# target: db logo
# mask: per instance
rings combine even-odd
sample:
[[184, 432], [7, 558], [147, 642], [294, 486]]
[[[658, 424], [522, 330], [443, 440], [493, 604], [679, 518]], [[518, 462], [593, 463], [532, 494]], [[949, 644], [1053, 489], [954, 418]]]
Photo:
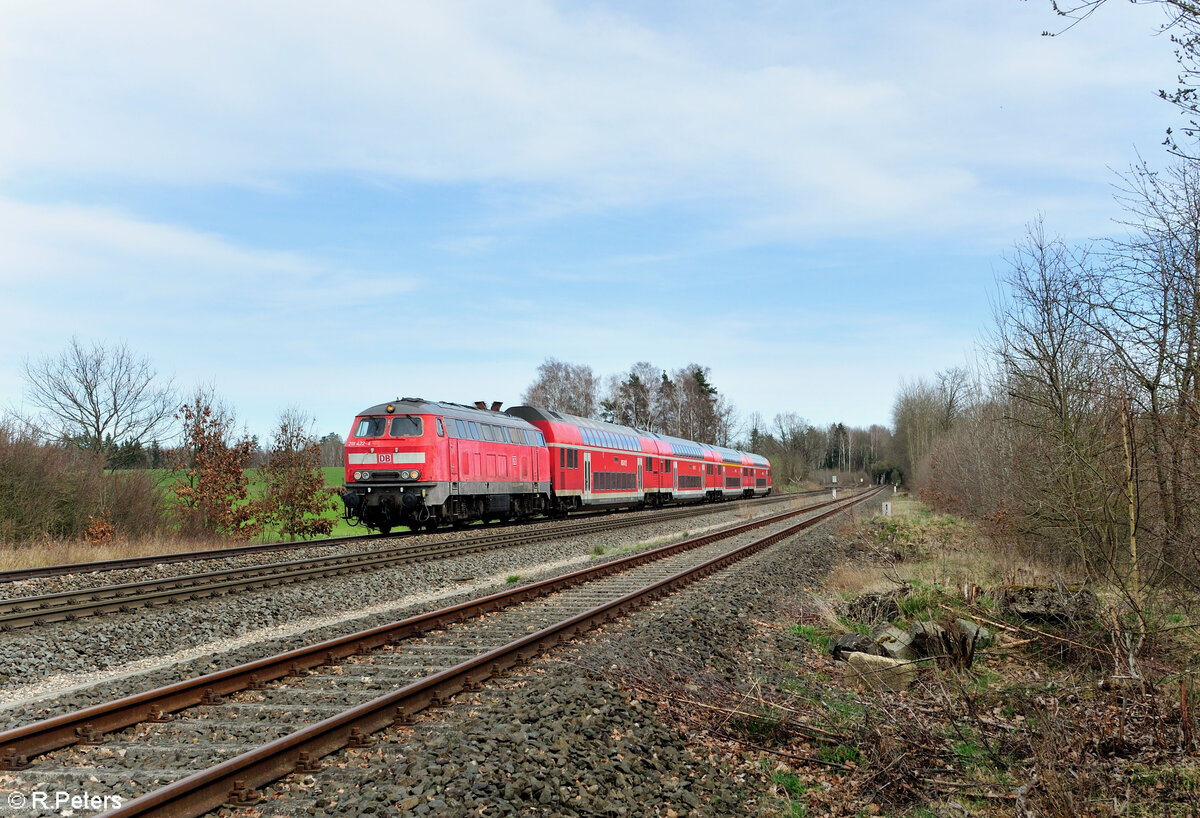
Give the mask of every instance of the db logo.
[[377, 459], [378, 463], [393, 463], [393, 456], [394, 455], [390, 454], [381, 453], [377, 455]]

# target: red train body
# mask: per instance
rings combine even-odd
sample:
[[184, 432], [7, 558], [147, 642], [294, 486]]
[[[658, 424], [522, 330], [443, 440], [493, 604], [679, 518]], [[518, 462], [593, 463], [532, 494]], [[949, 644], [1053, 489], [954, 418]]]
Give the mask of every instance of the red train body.
[[523, 518], [540, 513], [566, 513], [574, 509], [659, 506], [672, 502], [714, 500], [770, 494], [771, 464], [762, 456], [531, 407], [514, 407], [503, 413], [475, 407], [407, 398], [367, 409], [357, 416], [346, 443], [344, 502], [348, 519], [384, 533], [399, 525], [430, 528], [479, 520]]

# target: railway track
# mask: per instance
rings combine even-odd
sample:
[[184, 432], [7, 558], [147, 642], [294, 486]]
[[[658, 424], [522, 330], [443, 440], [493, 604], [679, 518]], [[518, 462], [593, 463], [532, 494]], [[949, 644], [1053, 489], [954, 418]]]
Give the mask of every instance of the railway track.
[[[155, 555], [86, 562], [82, 562], [0, 571], [0, 584], [49, 577], [105, 572], [184, 562], [215, 560], [306, 548], [333, 547], [366, 541], [424, 536], [429, 536], [431, 532], [411, 532], [394, 532], [385, 536], [377, 534], [359, 535], [295, 542], [263, 543], [217, 549], [164, 553]], [[828, 494], [828, 490], [822, 489], [788, 494], [778, 494], [765, 498], [757, 498], [751, 502], [769, 504], [799, 497]], [[590, 516], [606, 516], [612, 512], [603, 511], [590, 514], [573, 515], [578, 519]], [[710, 511], [719, 510], [721, 506], [701, 506]], [[453, 529], [441, 529], [436, 533], [450, 533]], [[546, 523], [544, 519], [533, 523]]]
[[[33, 757], [50, 753], [21, 779], [60, 782], [60, 788], [108, 788], [108, 793], [142, 793], [111, 813], [115, 815], [199, 815], [224, 803], [251, 805], [260, 798], [255, 788], [292, 773], [316, 771], [322, 757], [344, 747], [368, 744], [372, 732], [409, 719], [411, 715], [587, 629], [710, 574], [874, 495], [868, 492], [851, 499], [807, 507], [738, 525], [576, 572], [296, 650], [48, 720], [0, 734], [0, 768], [23, 769]], [[746, 543], [751, 531], [766, 527], [773, 531]]]
[[[645, 517], [610, 517], [535, 528], [520, 528], [440, 542], [397, 546], [384, 549], [233, 568], [208, 572], [0, 600], [0, 632], [153, 606], [205, 599], [231, 593], [366, 571], [425, 560], [438, 559], [573, 536], [584, 536], [645, 524]], [[666, 510], [652, 517], [654, 522], [675, 520], [711, 513], [711, 507]]]

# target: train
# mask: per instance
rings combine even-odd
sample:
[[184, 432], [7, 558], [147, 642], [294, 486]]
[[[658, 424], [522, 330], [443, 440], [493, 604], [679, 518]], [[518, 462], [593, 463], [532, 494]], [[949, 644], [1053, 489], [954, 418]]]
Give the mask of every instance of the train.
[[515, 406], [501, 412], [499, 403], [467, 405], [400, 397], [358, 413], [345, 443], [345, 481], [342, 493], [346, 521], [385, 534], [400, 526], [433, 530], [443, 525], [526, 519], [536, 515], [563, 516], [575, 510], [659, 507], [671, 503], [713, 501], [771, 494], [771, 464], [764, 456], [530, 406]]

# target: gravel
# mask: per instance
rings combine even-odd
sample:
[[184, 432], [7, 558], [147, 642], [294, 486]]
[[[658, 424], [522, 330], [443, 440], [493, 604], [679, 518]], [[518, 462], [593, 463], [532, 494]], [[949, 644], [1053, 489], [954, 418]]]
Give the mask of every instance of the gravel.
[[[834, 533], [837, 522], [822, 524], [631, 616], [553, 651], [548, 657], [491, 682], [482, 691], [458, 695], [449, 706], [423, 715], [415, 724], [379, 733], [374, 746], [325, 758], [326, 769], [314, 775], [291, 777], [267, 789], [268, 814], [307, 816], [391, 814], [446, 816], [485, 815], [612, 816], [745, 815], [780, 809], [765, 791], [761, 770], [733, 751], [694, 740], [663, 714], [651, 695], [638, 694], [638, 681], [670, 679], [701, 701], [708, 686], [752, 690], [765, 680], [787, 681], [786, 659], [797, 647], [780, 624], [797, 602], [847, 551], [849, 544]], [[223, 809], [218, 813], [229, 818], [265, 814], [261, 804], [254, 810]]]
[[[471, 527], [458, 531], [444, 528], [438, 532], [387, 537], [369, 536], [333, 545], [299, 544], [292, 548], [261, 553], [239, 554], [235, 551], [228, 556], [164, 563], [141, 567], [34, 578], [0, 584], [0, 598], [16, 598], [92, 588], [260, 565], [372, 551], [401, 546], [417, 546], [434, 543], [456, 541], [465, 536], [481, 535], [507, 531], [517, 531], [515, 527]], [[524, 529], [535, 531], [540, 527], [563, 525], [560, 520], [541, 520], [523, 525]], [[656, 511], [637, 511], [622, 514], [631, 520], [644, 517], [651, 521]], [[583, 516], [572, 519], [584, 521], [594, 518]]]
[[[7, 729], [73, 709], [233, 665], [495, 591], [516, 574], [527, 580], [538, 574], [560, 573], [588, 564], [597, 545], [608, 549], [676, 537], [685, 529], [693, 533], [748, 517], [754, 507], [737, 504], [697, 520], [649, 523], [638, 528], [551, 543], [540, 543], [464, 557], [412, 564], [379, 571], [110, 616], [56, 624], [6, 634], [0, 649], [0, 721], [0, 728]], [[757, 513], [777, 513], [783, 507], [775, 505]]]

